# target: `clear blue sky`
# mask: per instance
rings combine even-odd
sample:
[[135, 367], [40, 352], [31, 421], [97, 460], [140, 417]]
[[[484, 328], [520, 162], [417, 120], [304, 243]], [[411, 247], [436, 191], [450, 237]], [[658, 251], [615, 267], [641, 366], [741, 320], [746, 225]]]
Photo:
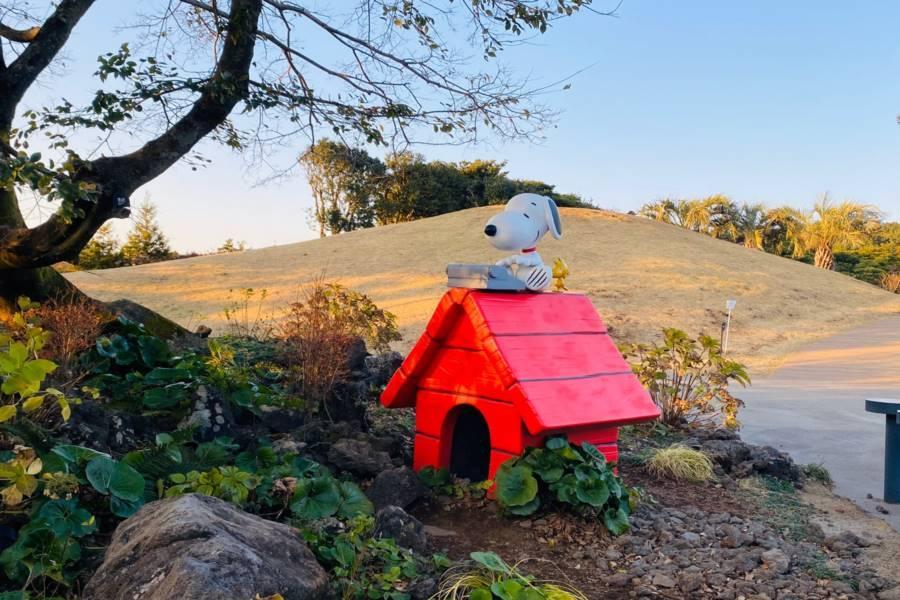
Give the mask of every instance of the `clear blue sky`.
[[[546, 98], [563, 113], [543, 144], [516, 143], [474, 147], [417, 147], [431, 159], [460, 160], [479, 158], [506, 159], [511, 176], [549, 181], [561, 191], [578, 193], [600, 206], [622, 210], [636, 209], [644, 202], [666, 196], [694, 197], [723, 192], [738, 201], [805, 206], [827, 191], [835, 198], [877, 203], [894, 219], [900, 219], [900, 78], [900, 2], [790, 1], [723, 2], [719, 1], [625, 0], [614, 19], [587, 14], [563, 21], [531, 45], [504, 52], [503, 60], [539, 85], [596, 62], [592, 68], [573, 79], [571, 89]], [[203, 150], [215, 163], [201, 171], [178, 166], [134, 195], [138, 201], [148, 192], [159, 207], [161, 223], [178, 250], [210, 250], [229, 237], [246, 240], [254, 248], [312, 238], [306, 219], [311, 197], [302, 171], [279, 183], [257, 188], [240, 158], [209, 145]], [[52, 79], [28, 100], [41, 101], [61, 90], [71, 96], [84, 86], [83, 74], [93, 72], [96, 55], [114, 48], [129, 35], [114, 32], [137, 2], [103, 0], [75, 33], [67, 49], [68, 73], [60, 80]], [[303, 149], [301, 139], [283, 151], [291, 158]]]

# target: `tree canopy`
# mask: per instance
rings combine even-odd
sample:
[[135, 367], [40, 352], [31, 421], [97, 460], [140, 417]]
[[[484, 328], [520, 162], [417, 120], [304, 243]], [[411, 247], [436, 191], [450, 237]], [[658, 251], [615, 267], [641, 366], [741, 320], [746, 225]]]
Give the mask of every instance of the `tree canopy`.
[[[319, 2], [315, 7], [288, 0], [152, 0], [135, 5], [135, 27], [111, 33], [116, 42], [98, 61], [90, 100], [82, 106], [62, 98], [56, 106], [21, 108], [22, 99], [38, 80], [53, 81], [52, 65], [87, 12], [102, 9], [96, 0], [0, 1], [0, 229], [0, 288], [42, 295], [51, 276], [40, 268], [73, 258], [109, 218], [128, 216], [130, 194], [183, 159], [203, 162], [194, 147], [206, 137], [265, 160], [269, 148], [322, 131], [379, 145], [440, 137], [452, 143], [472, 142], [488, 133], [513, 138], [531, 137], [554, 117], [538, 100], [548, 87], [533, 88], [495, 60], [504, 48], [547, 30], [557, 20], [591, 8], [589, 0], [474, 0], [451, 2], [368, 0], [346, 5]], [[55, 207], [54, 214], [37, 226], [27, 227], [18, 204], [18, 193], [27, 189]], [[304, 42], [313, 36], [324, 40], [314, 55]]]

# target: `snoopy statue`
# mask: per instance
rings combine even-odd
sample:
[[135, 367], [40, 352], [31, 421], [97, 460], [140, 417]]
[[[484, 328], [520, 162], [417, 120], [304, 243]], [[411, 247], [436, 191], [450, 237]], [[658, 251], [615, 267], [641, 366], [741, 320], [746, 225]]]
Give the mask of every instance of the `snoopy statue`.
[[542, 291], [550, 285], [554, 276], [550, 267], [544, 264], [536, 249], [537, 243], [549, 232], [556, 240], [562, 237], [561, 220], [557, 206], [551, 198], [531, 193], [523, 193], [515, 196], [508, 201], [503, 211], [489, 219], [484, 229], [484, 234], [493, 246], [501, 250], [519, 252], [499, 261], [494, 266], [452, 264], [447, 269], [449, 286], [496, 290], [518, 291], [525, 290], [536, 292]]
[[542, 260], [536, 249], [537, 244], [549, 231], [555, 239], [560, 239], [562, 235], [561, 220], [557, 206], [551, 198], [531, 193], [523, 193], [515, 196], [508, 201], [504, 211], [489, 219], [483, 231], [493, 246], [501, 250], [520, 252], [496, 262], [497, 265], [507, 268], [512, 275], [524, 283], [526, 288], [531, 291], [542, 291], [550, 285], [552, 278], [552, 271]]

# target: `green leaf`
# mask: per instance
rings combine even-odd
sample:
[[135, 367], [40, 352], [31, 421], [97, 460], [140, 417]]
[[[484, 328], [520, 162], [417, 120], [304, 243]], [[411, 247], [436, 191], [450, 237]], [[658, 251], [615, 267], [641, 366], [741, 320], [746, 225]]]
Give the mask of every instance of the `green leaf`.
[[628, 531], [630, 526], [627, 513], [621, 508], [615, 509], [610, 506], [603, 514], [603, 519], [605, 527], [609, 530], [612, 535], [618, 536]]
[[374, 513], [374, 506], [357, 485], [351, 482], [340, 482], [338, 485], [342, 501], [337, 513], [337, 517], [348, 519], [361, 515], [370, 515]]
[[593, 477], [595, 478], [578, 480], [575, 486], [576, 496], [580, 501], [597, 508], [601, 507], [606, 503], [610, 496], [610, 492], [608, 487], [604, 481], [597, 476]]
[[514, 579], [504, 579], [506, 580], [495, 581], [491, 586], [491, 590], [493, 594], [502, 600], [519, 600], [519, 594], [522, 592], [523, 586]]
[[493, 600], [494, 597], [490, 589], [486, 588], [479, 588], [472, 590], [469, 594], [469, 600]]
[[130, 501], [122, 499], [116, 496], [112, 496], [110, 499], [110, 511], [115, 515], [121, 518], [127, 518], [131, 516], [144, 505], [143, 500], [137, 501]]
[[44, 359], [34, 359], [26, 362], [21, 368], [21, 372], [24, 376], [33, 381], [43, 381], [47, 375], [56, 370], [57, 366], [54, 362]]
[[143, 362], [149, 367], [154, 367], [161, 364], [167, 364], [172, 356], [167, 343], [163, 340], [153, 336], [142, 336], [138, 338], [138, 344]]
[[492, 552], [470, 552], [470, 558], [479, 564], [491, 571], [494, 572], [506, 574], [510, 573], [511, 569], [498, 555]]
[[532, 470], [526, 466], [519, 465], [507, 468], [501, 468], [498, 472], [495, 480], [497, 491], [497, 498], [504, 506], [521, 506], [530, 502], [536, 497], [538, 490], [538, 483], [532, 474]]
[[179, 368], [157, 367], [147, 373], [144, 377], [144, 383], [147, 385], [165, 385], [173, 383], [185, 382], [189, 382], [193, 380], [191, 372], [187, 369]]
[[95, 490], [103, 494], [108, 494], [110, 484], [116, 464], [114, 460], [108, 457], [99, 457], [91, 461], [87, 466], [85, 471], [86, 477]]
[[89, 448], [72, 445], [58, 445], [51, 450], [52, 453], [62, 458], [65, 462], [79, 467], [83, 464], [96, 458], [103, 457], [109, 458], [109, 455]]
[[112, 477], [109, 483], [109, 490], [112, 495], [122, 500], [130, 502], [142, 502], [144, 497], [145, 481], [141, 474], [133, 468], [125, 463], [117, 462], [113, 471]]
[[553, 437], [548, 439], [545, 445], [548, 449], [554, 450], [558, 450], [568, 446], [568, 441], [563, 437]]
[[144, 391], [143, 398], [143, 404], [149, 408], [156, 410], [170, 408], [178, 405], [185, 397], [185, 393], [184, 388], [173, 386], [171, 387], [165, 387], [151, 388]]
[[533, 500], [521, 506], [517, 506], [509, 507], [506, 509], [508, 513], [517, 516], [528, 516], [536, 512], [540, 506], [540, 498], [536, 496]]
[[293, 497], [293, 501], [290, 507], [292, 512], [301, 519], [314, 520], [332, 516], [337, 512], [341, 502], [341, 495], [334, 479], [329, 476], [324, 476], [311, 479], [303, 479], [298, 481]]

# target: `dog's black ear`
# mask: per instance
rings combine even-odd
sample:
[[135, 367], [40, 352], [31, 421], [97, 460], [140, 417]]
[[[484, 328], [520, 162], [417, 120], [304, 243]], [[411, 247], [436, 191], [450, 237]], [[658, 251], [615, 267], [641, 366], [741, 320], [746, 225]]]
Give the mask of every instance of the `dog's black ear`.
[[556, 239], [560, 239], [562, 236], [562, 228], [560, 214], [557, 206], [551, 198], [545, 196], [546, 204], [546, 220], [552, 236]]

